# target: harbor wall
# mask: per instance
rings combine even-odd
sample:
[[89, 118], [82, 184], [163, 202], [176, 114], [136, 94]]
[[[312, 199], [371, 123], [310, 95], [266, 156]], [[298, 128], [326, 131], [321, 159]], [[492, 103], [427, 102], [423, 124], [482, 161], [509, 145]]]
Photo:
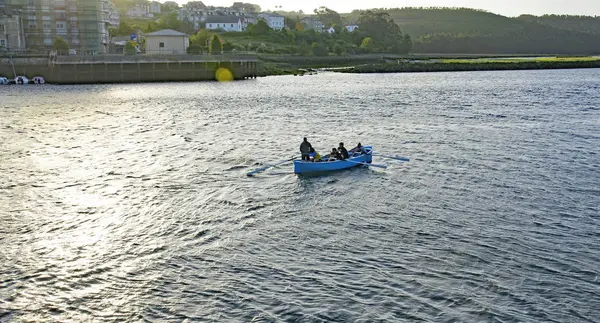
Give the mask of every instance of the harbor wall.
[[254, 78], [258, 76], [258, 59], [244, 57], [240, 58], [232, 57], [213, 57], [206, 59], [199, 59], [195, 57], [170, 57], [166, 59], [158, 57], [136, 58], [121, 57], [92, 57], [83, 59], [70, 57], [60, 58], [6, 58], [0, 59], [0, 76], [14, 78], [14, 74], [31, 78], [35, 76], [43, 76], [47, 83], [56, 84], [86, 84], [109, 83], [157, 82], [180, 81], [207, 81], [216, 80], [216, 70], [221, 69], [228, 69], [235, 80]]

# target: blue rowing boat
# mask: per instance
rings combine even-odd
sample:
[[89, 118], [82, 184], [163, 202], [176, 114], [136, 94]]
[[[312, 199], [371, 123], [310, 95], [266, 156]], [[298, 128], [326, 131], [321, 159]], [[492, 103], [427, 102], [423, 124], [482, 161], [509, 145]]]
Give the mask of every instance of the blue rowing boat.
[[294, 170], [295, 174], [321, 173], [324, 172], [336, 171], [368, 164], [372, 163], [372, 154], [373, 150], [371, 146], [364, 146], [364, 154], [352, 156], [346, 160], [316, 162], [295, 160], [294, 163]]

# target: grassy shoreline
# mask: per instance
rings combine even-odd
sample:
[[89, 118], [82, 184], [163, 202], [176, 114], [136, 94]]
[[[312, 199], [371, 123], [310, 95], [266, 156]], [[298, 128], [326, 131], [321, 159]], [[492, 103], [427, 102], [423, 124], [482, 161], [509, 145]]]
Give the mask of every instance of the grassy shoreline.
[[561, 57], [525, 56], [479, 56], [475, 55], [468, 57], [442, 56], [424, 56], [364, 55], [362, 56], [331, 57], [293, 57], [277, 56], [261, 57], [264, 75], [278, 75], [301, 74], [303, 69], [323, 69], [343, 73], [399, 73], [432, 72], [488, 71], [519, 70], [558, 69], [600, 68], [600, 56], [567, 56]]

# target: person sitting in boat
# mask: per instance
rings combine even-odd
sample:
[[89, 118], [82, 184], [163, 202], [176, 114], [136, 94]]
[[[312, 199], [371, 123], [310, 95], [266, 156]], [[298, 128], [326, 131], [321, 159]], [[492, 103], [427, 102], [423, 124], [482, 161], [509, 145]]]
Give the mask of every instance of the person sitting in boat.
[[307, 140], [307, 138], [304, 138], [304, 139], [300, 146], [300, 151], [302, 156], [302, 160], [304, 161], [308, 161], [310, 160], [310, 156], [309, 156], [312, 146]]
[[362, 144], [359, 142], [357, 146], [349, 151], [350, 154], [354, 156], [355, 155], [362, 155], [364, 153]]
[[324, 159], [328, 161], [342, 160], [344, 158], [336, 148], [332, 148], [332, 149], [331, 153], [325, 156]]
[[338, 151], [341, 155], [343, 160], [347, 159], [349, 158], [349, 154], [345, 147], [343, 142], [340, 142], [339, 144]]
[[319, 153], [315, 151], [315, 149], [311, 147], [310, 150], [310, 155], [309, 153], [310, 160], [314, 162], [318, 162], [322, 161], [322, 159]]

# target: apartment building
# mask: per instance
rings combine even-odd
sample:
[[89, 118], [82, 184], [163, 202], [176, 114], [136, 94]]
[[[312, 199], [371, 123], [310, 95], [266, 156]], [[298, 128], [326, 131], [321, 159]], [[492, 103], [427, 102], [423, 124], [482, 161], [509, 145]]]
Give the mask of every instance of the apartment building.
[[92, 53], [105, 52], [108, 44], [108, 27], [110, 23], [110, 14], [111, 2], [107, 0], [4, 0], [5, 7], [9, 8], [20, 15], [26, 45], [27, 49], [50, 49], [56, 37], [62, 38], [69, 44], [70, 48], [86, 53]]
[[3, 7], [0, 1], [0, 51], [23, 51], [26, 47], [25, 40], [20, 15], [5, 7]]

